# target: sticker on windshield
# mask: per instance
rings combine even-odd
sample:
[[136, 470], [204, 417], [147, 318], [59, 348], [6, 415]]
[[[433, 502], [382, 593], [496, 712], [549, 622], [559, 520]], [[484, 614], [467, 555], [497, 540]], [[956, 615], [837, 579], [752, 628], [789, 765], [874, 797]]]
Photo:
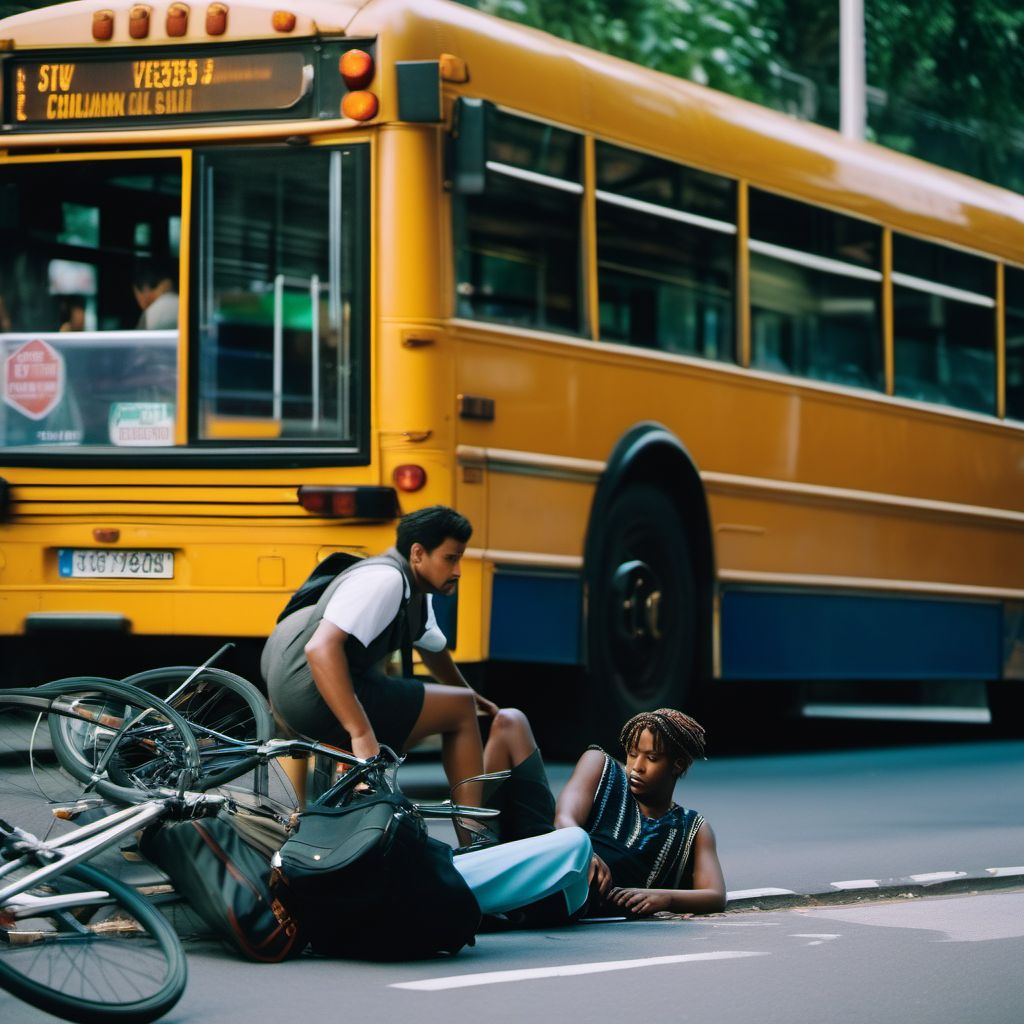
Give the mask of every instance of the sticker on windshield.
[[169, 446], [174, 444], [174, 405], [170, 403], [121, 402], [112, 404], [109, 417], [109, 435], [111, 444], [118, 446]]
[[28, 418], [38, 420], [46, 418], [63, 399], [65, 388], [65, 365], [62, 355], [45, 341], [38, 338], [29, 341], [10, 354], [4, 362], [3, 391], [3, 401]]

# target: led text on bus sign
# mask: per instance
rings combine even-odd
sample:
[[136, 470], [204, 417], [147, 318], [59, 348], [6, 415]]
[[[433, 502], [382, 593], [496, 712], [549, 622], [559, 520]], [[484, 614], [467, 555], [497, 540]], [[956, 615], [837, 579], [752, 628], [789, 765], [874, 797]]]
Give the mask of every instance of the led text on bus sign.
[[76, 121], [173, 118], [248, 111], [283, 111], [295, 105], [308, 91], [313, 76], [303, 54], [295, 51], [266, 54], [224, 54], [216, 56], [181, 56], [134, 60], [18, 61], [13, 70], [14, 123], [21, 125]]

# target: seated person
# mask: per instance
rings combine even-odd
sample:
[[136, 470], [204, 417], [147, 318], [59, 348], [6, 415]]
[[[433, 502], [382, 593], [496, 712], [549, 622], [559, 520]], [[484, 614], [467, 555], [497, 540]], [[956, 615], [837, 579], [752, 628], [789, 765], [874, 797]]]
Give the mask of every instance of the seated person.
[[[553, 805], [555, 829], [586, 829], [594, 850], [591, 871], [593, 883], [587, 914], [639, 917], [662, 911], [678, 913], [716, 913], [725, 908], [726, 892], [713, 832], [700, 813], [674, 804], [673, 791], [694, 760], [704, 756], [704, 730], [695, 720], [681, 712], [667, 708], [635, 716], [624, 725], [620, 738], [626, 753], [625, 767], [595, 746], [583, 753], [555, 805], [527, 723], [514, 719], [522, 713], [506, 710], [507, 721], [495, 723], [484, 760], [488, 771], [510, 770], [510, 777], [495, 801], [501, 812], [500, 837], [503, 843], [549, 832]], [[515, 850], [507, 850], [506, 862], [514, 861]], [[484, 884], [474, 879], [471, 887]]]
[[588, 831], [594, 848], [595, 890], [588, 913], [647, 916], [662, 910], [677, 913], [714, 913], [725, 909], [726, 890], [712, 829], [699, 812], [681, 806], [672, 801], [676, 783], [696, 758], [704, 757], [704, 730], [694, 719], [676, 710], [667, 708], [635, 716], [625, 724], [620, 738], [626, 753], [625, 767], [599, 748], [592, 747], [582, 755], [556, 804], [555, 825], [559, 828], [582, 826]]

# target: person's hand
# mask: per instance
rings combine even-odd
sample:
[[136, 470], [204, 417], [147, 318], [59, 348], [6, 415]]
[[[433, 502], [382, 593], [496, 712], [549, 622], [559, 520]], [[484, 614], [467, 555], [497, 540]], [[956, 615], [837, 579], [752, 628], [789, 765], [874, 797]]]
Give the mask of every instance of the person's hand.
[[352, 753], [357, 757], [363, 760], [369, 759], [377, 755], [380, 751], [380, 746], [373, 731], [360, 735], [351, 737]]
[[607, 901], [622, 910], [631, 916], [648, 916], [660, 911], [670, 910], [670, 893], [658, 890], [614, 887], [607, 894]]
[[474, 696], [476, 704], [477, 715], [493, 718], [496, 716], [499, 710], [498, 706], [478, 693], [474, 692]]
[[597, 854], [593, 854], [589, 871], [588, 882], [591, 885], [597, 884], [598, 891], [601, 896], [605, 897], [611, 885], [612, 878], [610, 870], [607, 865]]

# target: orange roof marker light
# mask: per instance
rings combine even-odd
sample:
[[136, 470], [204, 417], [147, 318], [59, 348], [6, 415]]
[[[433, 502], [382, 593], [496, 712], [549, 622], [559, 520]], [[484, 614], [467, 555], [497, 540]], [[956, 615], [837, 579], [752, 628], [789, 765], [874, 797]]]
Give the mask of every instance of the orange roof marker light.
[[228, 5], [221, 3], [213, 3], [207, 8], [206, 19], [206, 28], [207, 34], [214, 36], [223, 35], [227, 29], [228, 9]]
[[150, 28], [150, 20], [151, 8], [145, 5], [137, 4], [129, 10], [129, 36], [133, 39], [142, 39], [148, 37]]
[[297, 20], [295, 14], [291, 12], [282, 10], [275, 10], [272, 15], [272, 26], [275, 31], [285, 33], [289, 33], [293, 31], [296, 25]]
[[98, 41], [108, 41], [113, 37], [114, 21], [114, 11], [107, 9], [94, 12], [92, 24], [92, 34], [94, 39]]
[[368, 52], [360, 49], [350, 49], [339, 58], [339, 71], [347, 87], [351, 90], [363, 90], [371, 82], [375, 69], [373, 58]]
[[344, 53], [339, 59], [339, 72], [348, 91], [341, 100], [341, 112], [343, 117], [358, 121], [366, 121], [377, 115], [379, 108], [379, 103], [375, 94], [365, 90], [374, 77], [375, 63], [372, 54], [363, 49], [353, 48]]
[[168, 9], [166, 19], [166, 32], [169, 37], [183, 37], [187, 32], [190, 9], [186, 3], [174, 2]]
[[377, 114], [379, 107], [377, 98], [373, 93], [362, 90], [357, 90], [346, 94], [342, 99], [341, 108], [343, 116], [353, 120], [362, 121], [371, 119]]

